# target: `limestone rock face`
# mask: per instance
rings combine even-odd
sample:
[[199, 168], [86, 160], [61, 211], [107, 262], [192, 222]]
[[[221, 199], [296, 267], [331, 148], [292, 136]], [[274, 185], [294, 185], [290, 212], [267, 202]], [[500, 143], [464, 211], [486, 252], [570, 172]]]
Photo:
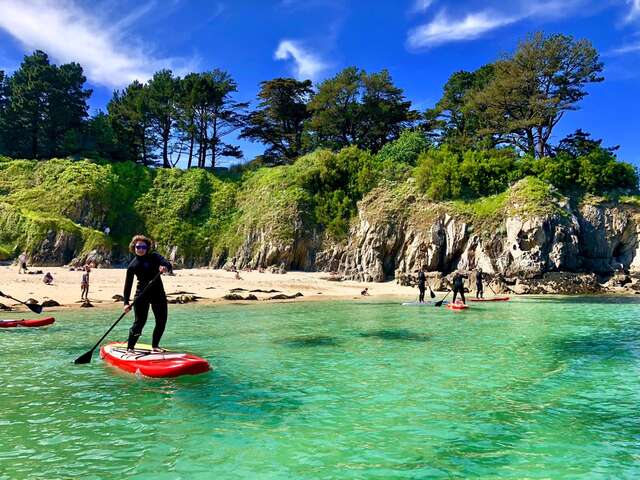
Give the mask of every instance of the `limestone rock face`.
[[618, 206], [608, 204], [594, 205], [582, 205], [579, 211], [581, 252], [583, 259], [583, 268], [602, 273], [609, 273], [624, 268], [628, 268], [633, 264], [633, 271], [638, 268], [634, 261], [637, 257], [638, 243], [638, 223], [631, 212], [626, 211]]
[[38, 246], [32, 250], [29, 256], [28, 263], [33, 265], [50, 266], [65, 264], [69, 263], [74, 257], [75, 253], [82, 243], [82, 239], [77, 235], [68, 233], [63, 230], [49, 230]]
[[95, 249], [87, 253], [80, 255], [72, 260], [69, 265], [76, 267], [80, 267], [84, 265], [90, 264], [96, 267], [110, 267], [112, 264], [112, 250]]
[[[640, 273], [640, 209], [626, 205], [598, 203], [572, 207], [566, 198], [558, 198], [552, 208], [537, 210], [543, 212], [528, 215], [521, 212], [506, 214], [491, 225], [480, 224], [468, 216], [452, 213], [422, 200], [410, 197], [400, 208], [381, 205], [387, 199], [369, 199], [361, 202], [357, 221], [353, 221], [347, 244], [318, 253], [319, 269], [336, 271], [348, 279], [364, 281], [384, 281], [395, 277], [402, 284], [413, 285], [415, 273], [424, 265], [429, 272], [469, 271], [480, 267], [487, 274], [518, 278], [506, 292], [551, 292], [581, 293], [600, 290], [595, 275], [608, 276], [619, 269]], [[586, 275], [566, 276], [566, 272]]]

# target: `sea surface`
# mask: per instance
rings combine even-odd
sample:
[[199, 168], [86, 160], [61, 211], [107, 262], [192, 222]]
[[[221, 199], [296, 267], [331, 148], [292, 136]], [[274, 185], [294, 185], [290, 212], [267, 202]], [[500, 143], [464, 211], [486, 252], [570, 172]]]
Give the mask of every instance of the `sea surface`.
[[[116, 309], [56, 312], [56, 324], [46, 329], [0, 329], [0, 479], [404, 479], [459, 478], [640, 479], [640, 301], [633, 298], [550, 298], [517, 299], [507, 303], [475, 305], [466, 312], [451, 312], [444, 308], [400, 306], [400, 301], [358, 299], [353, 301], [209, 306], [172, 306], [163, 346], [199, 354], [210, 362], [214, 370], [202, 375], [172, 379], [140, 378], [105, 365], [96, 352], [90, 365], [74, 366], [73, 360], [91, 347], [121, 313]], [[125, 317], [108, 339], [124, 340], [133, 317]], [[151, 317], [142, 339], [148, 342], [154, 322]]]

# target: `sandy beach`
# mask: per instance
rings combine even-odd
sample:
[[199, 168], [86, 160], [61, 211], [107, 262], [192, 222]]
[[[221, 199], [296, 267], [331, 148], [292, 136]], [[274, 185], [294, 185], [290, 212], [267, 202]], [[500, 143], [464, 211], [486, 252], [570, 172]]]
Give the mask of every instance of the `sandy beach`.
[[[176, 270], [174, 276], [163, 276], [163, 282], [169, 299], [184, 295], [198, 296], [197, 303], [229, 302], [222, 297], [230, 293], [236, 293], [245, 298], [251, 293], [261, 301], [299, 301], [342, 299], [367, 299], [360, 292], [368, 287], [372, 299], [391, 296], [414, 300], [418, 293], [416, 288], [403, 287], [393, 281], [382, 283], [368, 283], [352, 281], [330, 281], [330, 275], [324, 272], [289, 272], [285, 274], [260, 273], [256, 271], [240, 273], [241, 279], [236, 279], [233, 272], [203, 268]], [[51, 272], [54, 278], [53, 285], [45, 285], [42, 281], [43, 274], [18, 274], [18, 266], [0, 266], [0, 291], [22, 301], [32, 298], [40, 302], [50, 299], [57, 301], [64, 308], [80, 308], [80, 284], [82, 271], [72, 271], [64, 267], [31, 267], [31, 271]], [[113, 299], [113, 295], [122, 295], [126, 269], [95, 269], [91, 271], [90, 281], [89, 300], [94, 307], [113, 307], [118, 303]], [[14, 308], [16, 312], [29, 311], [26, 307], [6, 298], [0, 298], [0, 303]], [[293, 295], [300, 292], [303, 296], [290, 300], [267, 300], [278, 293]], [[277, 290], [277, 292], [249, 292], [252, 290]], [[48, 307], [49, 312], [62, 307]], [[231, 292], [239, 287], [245, 290]]]

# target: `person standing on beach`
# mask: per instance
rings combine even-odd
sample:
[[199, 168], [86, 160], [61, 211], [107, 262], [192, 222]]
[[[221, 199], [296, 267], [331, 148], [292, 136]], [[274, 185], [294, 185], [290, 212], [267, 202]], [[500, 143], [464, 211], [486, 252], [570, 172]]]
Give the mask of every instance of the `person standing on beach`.
[[81, 280], [81, 300], [88, 300], [89, 282], [89, 278], [91, 269], [90, 265], [85, 265]]
[[463, 304], [466, 304], [464, 293], [464, 279], [468, 277], [457, 270], [453, 277], [453, 303], [455, 303], [457, 294], [460, 294], [461, 299]]
[[[155, 353], [164, 351], [159, 346], [160, 340], [164, 332], [168, 315], [168, 309], [166, 296], [161, 279], [156, 277], [160, 274], [172, 271], [172, 264], [156, 252], [150, 252], [153, 245], [152, 241], [144, 235], [137, 235], [132, 238], [128, 249], [136, 255], [127, 268], [124, 290], [124, 311], [128, 313], [131, 309], [129, 303], [134, 276], [138, 279], [136, 291], [134, 309], [135, 319], [130, 331], [126, 349], [132, 353], [147, 320], [149, 308], [152, 308], [155, 319], [155, 325], [152, 337], [152, 348]], [[139, 297], [147, 286], [149, 286], [143, 297]]]
[[478, 266], [475, 277], [476, 285], [476, 298], [483, 298], [483, 274], [482, 269]]
[[19, 274], [24, 273], [22, 272], [27, 273], [27, 264], [26, 266], [27, 259], [26, 252], [22, 252], [19, 256], [18, 258], [19, 268]]
[[419, 303], [424, 303], [424, 300], [426, 288], [426, 283], [425, 266], [422, 266], [418, 274], [418, 281], [417, 285], [419, 290]]

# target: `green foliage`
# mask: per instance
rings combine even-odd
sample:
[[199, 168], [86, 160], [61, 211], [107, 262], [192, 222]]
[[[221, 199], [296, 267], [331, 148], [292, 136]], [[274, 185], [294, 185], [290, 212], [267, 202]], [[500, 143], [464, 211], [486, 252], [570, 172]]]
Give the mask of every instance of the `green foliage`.
[[618, 161], [611, 151], [598, 146], [585, 155], [575, 157], [565, 152], [561, 152], [555, 157], [545, 157], [534, 159], [526, 156], [520, 163], [519, 168], [523, 175], [533, 175], [565, 192], [585, 192], [596, 194], [614, 190], [636, 190], [638, 186], [638, 175], [636, 169], [630, 164]]
[[[494, 64], [488, 64], [473, 72], [461, 71], [453, 73], [443, 88], [443, 95], [434, 108], [425, 112], [426, 128], [438, 144], [447, 144], [450, 148], [463, 151], [470, 148], [479, 147], [486, 144], [485, 135], [481, 135], [479, 131], [483, 125], [482, 114], [475, 107], [471, 101], [476, 93], [484, 89], [494, 75]], [[492, 141], [489, 146], [494, 146]]]
[[344, 238], [348, 231], [349, 220], [357, 212], [357, 202], [370, 190], [374, 187], [378, 180], [377, 167], [374, 157], [370, 154], [355, 147], [350, 147], [340, 150], [337, 154], [326, 150], [320, 150], [299, 159], [293, 166], [296, 183], [313, 195], [315, 221], [325, 228], [329, 234], [335, 238]]
[[415, 166], [419, 155], [428, 149], [430, 145], [428, 141], [425, 137], [422, 132], [415, 130], [404, 130], [396, 140], [388, 143], [377, 153], [377, 160], [381, 163], [391, 162], [396, 163], [404, 163], [410, 165]]
[[508, 206], [507, 214], [512, 215], [519, 215], [523, 217], [534, 215], [542, 215], [554, 213], [562, 213], [558, 205], [561, 196], [557, 190], [551, 185], [535, 177], [525, 177], [514, 185], [509, 191]]
[[447, 200], [461, 198], [475, 198], [480, 196], [496, 194], [505, 190], [511, 182], [518, 178], [514, 171], [517, 160], [515, 153], [509, 150], [494, 150], [468, 151], [463, 154], [452, 151], [447, 145], [439, 149], [432, 149], [421, 155], [414, 173], [417, 182], [418, 188], [433, 200]]
[[558, 34], [546, 36], [538, 32], [521, 42], [513, 56], [494, 63], [494, 76], [484, 88], [474, 94], [470, 102], [474, 108], [481, 112], [484, 125], [480, 133], [496, 136], [499, 143], [511, 145], [526, 153], [540, 157], [547, 155], [551, 150], [549, 143], [553, 130], [565, 113], [576, 109], [576, 104], [587, 95], [586, 85], [604, 80], [600, 75], [603, 69], [598, 53], [588, 40], [575, 40], [569, 36]]
[[379, 150], [389, 141], [398, 137], [401, 131], [417, 119], [417, 113], [411, 110], [411, 102], [406, 101], [402, 90], [394, 85], [388, 71], [384, 70], [378, 73], [369, 74], [355, 67], [349, 67], [321, 83], [308, 105], [311, 116], [308, 125], [309, 133], [313, 140], [314, 146], [328, 148], [335, 150], [352, 145], [375, 152]]
[[17, 157], [44, 158], [75, 153], [80, 149], [80, 134], [88, 109], [87, 101], [91, 94], [91, 90], [84, 90], [85, 77], [81, 66], [76, 63], [63, 64], [59, 66], [50, 64], [47, 54], [41, 51], [36, 51], [31, 55], [25, 56], [20, 66], [10, 78], [4, 79], [4, 72], [0, 81], [0, 104], [0, 147], [3, 153]]
[[140, 215], [147, 232], [157, 243], [162, 253], [169, 254], [169, 247], [177, 246], [181, 256], [196, 260], [206, 260], [207, 248], [213, 240], [214, 235], [218, 234], [233, 214], [235, 189], [233, 184], [220, 181], [213, 174], [201, 169], [182, 170], [168, 169], [158, 170], [150, 189], [135, 202], [135, 209]]
[[312, 82], [308, 80], [300, 81], [289, 78], [278, 78], [261, 82], [261, 88], [258, 97], [260, 101], [258, 108], [248, 116], [246, 126], [239, 137], [261, 142], [267, 146], [263, 156], [267, 163], [271, 164], [292, 163], [303, 151], [303, 136], [305, 123], [310, 114], [307, 108], [307, 104], [312, 93]]

